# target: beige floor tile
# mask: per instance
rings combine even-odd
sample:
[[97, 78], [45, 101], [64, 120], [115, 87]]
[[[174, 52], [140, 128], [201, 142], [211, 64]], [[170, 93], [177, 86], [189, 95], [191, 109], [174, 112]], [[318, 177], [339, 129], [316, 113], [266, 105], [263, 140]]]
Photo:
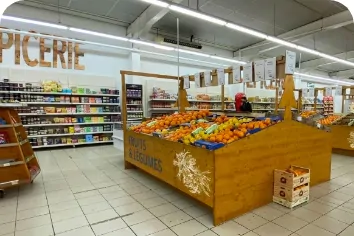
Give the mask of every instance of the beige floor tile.
[[339, 236], [353, 236], [354, 234], [354, 226], [349, 226], [351, 227], [346, 228], [344, 231], [339, 234]]
[[122, 188], [116, 185], [117, 186], [111, 186], [106, 188], [102, 188], [98, 190], [101, 194], [113, 193], [114, 192], [121, 191], [122, 189]]
[[49, 204], [49, 208], [51, 213], [58, 212], [58, 211], [67, 210], [73, 208], [80, 207], [80, 206], [76, 200], [71, 200], [69, 201], [68, 201], [56, 204]]
[[261, 226], [267, 223], [268, 223], [268, 221], [261, 217], [253, 213], [247, 213], [233, 220], [236, 222], [250, 230], [252, 230]]
[[302, 228], [308, 224], [309, 223], [296, 217], [288, 214], [285, 215], [280, 217], [274, 220], [273, 223], [274, 223], [293, 232], [294, 232]]
[[292, 232], [275, 224], [270, 222], [252, 231], [255, 232], [257, 234], [261, 236], [287, 236], [291, 234], [292, 234]]
[[62, 236], [95, 236], [95, 235], [89, 226], [84, 226], [86, 227], [76, 228], [78, 229], [73, 229], [73, 230], [58, 234], [55, 235]]
[[198, 205], [190, 207], [183, 209], [184, 213], [185, 212], [189, 215], [194, 218], [197, 218], [205, 215], [210, 213], [211, 211], [211, 210], [203, 206]]
[[77, 208], [73, 208], [66, 210], [65, 210], [58, 212], [52, 213], [51, 216], [52, 222], [57, 222], [73, 218], [77, 217], [82, 216], [84, 215], [80, 207], [75, 207]]
[[298, 235], [303, 236], [334, 236], [336, 235], [332, 233], [314, 225], [310, 224], [308, 225], [296, 232]]
[[140, 201], [153, 198], [159, 197], [156, 193], [150, 190], [150, 191], [140, 193], [132, 195], [132, 197], [138, 201]]
[[221, 225], [211, 229], [214, 232], [218, 235], [225, 236], [243, 235], [244, 234], [250, 231], [250, 230], [237, 223], [233, 221], [229, 221]]
[[51, 224], [47, 225], [45, 225], [29, 229], [21, 231], [17, 231], [15, 232], [15, 236], [53, 236], [54, 234], [53, 228]]
[[137, 236], [132, 232], [134, 231], [129, 230], [131, 229], [127, 227], [127, 228], [122, 229], [103, 235], [106, 236]]
[[323, 215], [334, 209], [337, 206], [333, 206], [326, 204], [328, 203], [320, 203], [315, 201], [303, 206], [305, 208], [318, 213]]
[[206, 231], [196, 235], [197, 236], [219, 236], [217, 234], [210, 230], [209, 230], [207, 231]]
[[76, 199], [80, 199], [94, 196], [100, 195], [100, 192], [97, 190], [90, 190], [92, 191], [88, 191], [79, 193], [75, 193], [74, 195]]
[[100, 195], [95, 195], [97, 196], [93, 196], [85, 198], [79, 199], [77, 200], [80, 205], [81, 206], [85, 206], [95, 204], [100, 202], [104, 202], [106, 201], [104, 197]]
[[167, 204], [160, 205], [156, 207], [150, 208], [149, 211], [153, 214], [158, 217], [169, 214], [170, 213], [174, 212], [179, 211], [179, 209], [170, 203], [165, 203]]
[[119, 216], [116, 212], [116, 211], [112, 209], [108, 209], [108, 210], [101, 211], [86, 215], [86, 217], [90, 224], [94, 224], [108, 220], [110, 220], [119, 217]]
[[142, 211], [141, 211], [134, 213], [131, 215], [124, 217], [123, 218], [124, 221], [130, 226], [146, 221], [152, 219], [157, 218], [149, 212], [150, 211], [144, 210]]
[[15, 231], [15, 222], [9, 222], [11, 223], [0, 224], [0, 234], [1, 236], [4, 235], [12, 233]]
[[16, 213], [10, 213], [12, 214], [8, 214], [0, 215], [0, 225], [2, 224], [11, 222], [16, 221]]
[[120, 216], [124, 216], [135, 212], [141, 211], [145, 209], [142, 205], [137, 202], [134, 203], [121, 206], [115, 208], [115, 210]]
[[175, 232], [178, 236], [193, 236], [208, 230], [207, 228], [197, 221], [195, 220], [190, 220], [192, 221], [185, 222], [179, 225], [177, 225], [173, 227], [171, 227], [171, 230]]
[[203, 225], [209, 229], [216, 227], [214, 225], [214, 219], [212, 214], [207, 214], [202, 216], [201, 216], [197, 218], [194, 218], [199, 222], [203, 224]]
[[169, 214], [159, 217], [159, 218], [163, 223], [169, 227], [171, 227], [182, 223], [188, 221], [192, 219], [193, 218], [184, 212], [180, 210], [179, 211], [173, 212]]
[[157, 219], [152, 219], [147, 221], [131, 226], [131, 228], [136, 235], [139, 236], [144, 236], [161, 231], [168, 228], [167, 227], [167, 226]]
[[176, 234], [172, 231], [170, 229], [166, 229], [158, 232], [154, 233], [153, 233], [150, 235], [148, 236], [176, 236]]
[[120, 229], [126, 228], [127, 226], [123, 220], [121, 219], [117, 219], [109, 221], [108, 221], [101, 223], [93, 225], [92, 224], [92, 228], [96, 236], [102, 235], [116, 231]]
[[126, 191], [122, 190], [118, 191], [108, 193], [104, 193], [102, 194], [105, 199], [108, 200], [112, 200], [114, 199], [123, 197], [128, 196], [128, 193]]
[[348, 225], [335, 219], [328, 216], [322, 216], [322, 217], [313, 222], [312, 224], [324, 229], [328, 231], [333, 233], [338, 234], [346, 228], [348, 227]]
[[271, 221], [285, 214], [285, 213], [269, 206], [265, 206], [260, 208], [259, 208], [253, 211], [253, 213], [267, 220]]
[[156, 197], [147, 199], [137, 201], [144, 206], [146, 208], [150, 208], [162, 205], [167, 203], [167, 200], [164, 199], [160, 197]]
[[86, 217], [82, 216], [79, 217], [77, 217], [70, 219], [54, 223], [53, 223], [55, 234], [59, 234], [64, 232], [69, 231], [76, 229], [81, 228], [90, 224], [88, 222], [86, 219]]
[[321, 217], [322, 215], [318, 213], [305, 208], [299, 208], [290, 213], [289, 214], [298, 218], [305, 221], [310, 222], [311, 222]]
[[342, 222], [347, 224], [351, 224], [354, 223], [354, 214], [351, 213], [340, 209], [335, 209], [331, 211], [326, 215], [332, 218], [336, 219]]
[[126, 197], [123, 197], [111, 200], [108, 201], [111, 206], [114, 207], [118, 207], [134, 203], [136, 202], [136, 200], [129, 196], [124, 196]]
[[101, 202], [90, 205], [82, 206], [81, 208], [84, 214], [86, 215], [106, 210], [113, 209], [109, 203], [105, 201], [103, 202]]
[[18, 211], [17, 214], [17, 220], [22, 220], [35, 217], [44, 215], [49, 214], [49, 211], [48, 206], [42, 206], [44, 207], [40, 207], [27, 210], [22, 211]]
[[51, 224], [51, 219], [49, 214], [41, 216], [40, 216], [18, 221], [16, 223], [16, 231], [20, 231], [38, 227], [41, 226]]

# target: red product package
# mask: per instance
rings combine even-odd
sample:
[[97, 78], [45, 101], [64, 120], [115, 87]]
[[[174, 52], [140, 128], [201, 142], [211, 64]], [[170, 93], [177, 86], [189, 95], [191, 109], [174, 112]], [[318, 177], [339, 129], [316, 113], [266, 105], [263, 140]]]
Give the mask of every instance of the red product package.
[[0, 131], [0, 144], [5, 144], [9, 142], [8, 133], [5, 131]]

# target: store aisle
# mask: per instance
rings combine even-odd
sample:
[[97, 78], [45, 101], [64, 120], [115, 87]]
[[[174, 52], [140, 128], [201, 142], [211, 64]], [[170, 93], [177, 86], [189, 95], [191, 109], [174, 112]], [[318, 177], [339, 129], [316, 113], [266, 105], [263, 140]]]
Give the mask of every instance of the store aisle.
[[9, 191], [5, 199], [0, 199], [0, 236], [48, 236], [52, 235], [69, 236], [135, 236], [149, 235], [160, 236], [189, 236], [193, 235], [206, 236], [234, 236], [238, 235], [251, 236], [311, 236], [315, 235], [326, 236], [338, 235], [343, 236], [354, 236], [354, 230], [354, 191], [354, 158], [333, 155], [332, 162], [332, 181], [312, 188], [311, 193], [311, 203], [292, 211], [272, 203], [224, 224], [218, 227], [213, 228], [211, 212], [196, 202], [180, 194], [165, 184], [137, 170], [124, 170], [122, 153], [110, 146], [105, 146], [37, 152], [37, 154], [43, 171], [34, 184], [21, 187], [21, 189]]

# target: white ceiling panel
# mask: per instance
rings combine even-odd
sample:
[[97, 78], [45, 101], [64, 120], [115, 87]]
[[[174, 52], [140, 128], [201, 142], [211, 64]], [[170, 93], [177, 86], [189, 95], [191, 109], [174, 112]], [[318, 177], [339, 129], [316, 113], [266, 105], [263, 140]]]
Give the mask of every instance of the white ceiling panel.
[[98, 0], [100, 1], [94, 0], [72, 0], [70, 5], [68, 6], [71, 8], [75, 10], [86, 12], [98, 15], [102, 15], [105, 16], [114, 5], [116, 1], [117, 0]]
[[[43, 2], [45, 4], [58, 5], [58, 0], [38, 0], [39, 2]], [[61, 6], [65, 6], [65, 7], [69, 4], [70, 0], [59, 0], [59, 5]], [[25, 1], [27, 0], [23, 0]]]
[[132, 23], [136, 18], [140, 16], [149, 5], [149, 4], [146, 3], [141, 1], [135, 0], [118, 0], [117, 4], [116, 5], [112, 10], [108, 16], [111, 17], [119, 19], [124, 19], [124, 21]]

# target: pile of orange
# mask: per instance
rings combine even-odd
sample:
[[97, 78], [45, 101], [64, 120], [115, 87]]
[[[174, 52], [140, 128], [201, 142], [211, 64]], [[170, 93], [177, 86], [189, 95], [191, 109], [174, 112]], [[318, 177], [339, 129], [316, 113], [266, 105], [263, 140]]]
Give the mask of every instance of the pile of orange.
[[176, 126], [181, 125], [179, 124], [189, 123], [192, 121], [200, 119], [205, 118], [211, 114], [208, 110], [202, 110], [198, 111], [194, 111], [182, 113], [178, 113], [167, 116], [159, 117], [155, 119], [146, 122], [142, 122], [141, 124], [129, 128], [133, 131], [138, 133], [151, 134], [154, 132], [160, 132], [165, 129]]
[[221, 124], [226, 122], [230, 119], [225, 115], [222, 115], [216, 118], [214, 118], [211, 120], [217, 124]]
[[322, 124], [323, 125], [329, 125], [333, 123], [339, 119], [341, 118], [341, 116], [335, 115], [331, 115], [318, 121], [318, 123]]
[[172, 132], [170, 132], [167, 136], [163, 137], [168, 140], [176, 142], [184, 137], [189, 135], [195, 130], [199, 128], [207, 129], [210, 125], [209, 125], [205, 123], [199, 123], [194, 125], [188, 126], [182, 126], [176, 130]]

